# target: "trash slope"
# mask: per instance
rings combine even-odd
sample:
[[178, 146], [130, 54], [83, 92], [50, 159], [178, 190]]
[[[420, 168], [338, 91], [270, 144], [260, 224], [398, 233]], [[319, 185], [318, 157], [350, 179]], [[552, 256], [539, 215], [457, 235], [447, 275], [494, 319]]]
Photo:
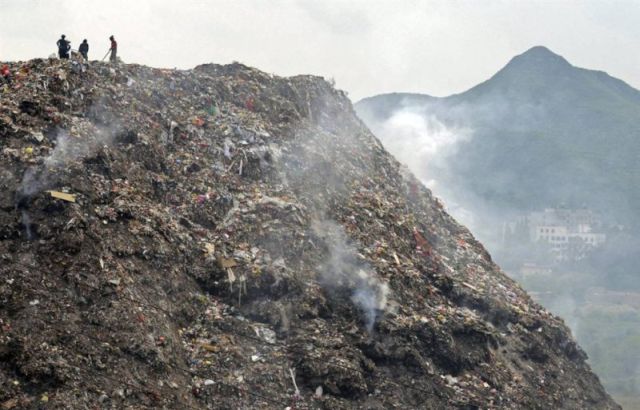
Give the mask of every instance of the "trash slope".
[[316, 76], [275, 77], [242, 65], [204, 65], [188, 71], [163, 70], [134, 65], [81, 64], [54, 60], [35, 60], [10, 66], [19, 77], [0, 97], [0, 408], [342, 408], [617, 408], [588, 367], [585, 356], [561, 320], [547, 313], [499, 270], [481, 244], [447, 214], [434, 196], [397, 162], [357, 118], [347, 97]]

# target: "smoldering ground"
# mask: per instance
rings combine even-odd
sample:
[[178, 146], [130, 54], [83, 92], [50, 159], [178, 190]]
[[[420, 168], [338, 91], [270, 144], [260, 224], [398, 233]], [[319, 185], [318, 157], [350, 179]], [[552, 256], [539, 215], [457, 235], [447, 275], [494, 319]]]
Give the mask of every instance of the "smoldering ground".
[[15, 207], [20, 215], [20, 223], [27, 240], [34, 240], [37, 236], [29, 212], [31, 202], [35, 196], [44, 191], [55, 188], [64, 182], [66, 172], [74, 162], [81, 161], [91, 157], [100, 150], [113, 145], [118, 137], [122, 132], [122, 127], [117, 121], [113, 120], [110, 125], [102, 125], [98, 126], [89, 120], [77, 121], [70, 129], [58, 128], [52, 135], [52, 141], [53, 147], [46, 157], [38, 159], [36, 164], [29, 167], [25, 170], [18, 190], [15, 194]]
[[108, 128], [104, 127], [99, 127], [88, 121], [77, 125], [82, 126], [85, 132], [72, 134], [68, 129], [58, 129], [54, 135], [54, 146], [52, 150], [39, 164], [30, 167], [25, 171], [18, 194], [18, 199], [32, 196], [55, 185], [61, 178], [65, 169], [71, 162], [85, 159], [93, 155], [99, 150], [106, 146], [111, 146], [122, 129], [117, 123]]
[[318, 267], [320, 274], [320, 281], [326, 289], [345, 288], [351, 290], [351, 300], [363, 313], [365, 326], [368, 332], [372, 332], [377, 319], [383, 313], [387, 306], [389, 291], [388, 285], [374, 276], [375, 270], [358, 255], [356, 249], [351, 245], [343, 228], [334, 222], [327, 220], [315, 220], [312, 225], [313, 232], [324, 240], [329, 252], [327, 260]]
[[[376, 270], [359, 255], [358, 249], [361, 245], [349, 237], [344, 228], [337, 220], [332, 210], [337, 200], [342, 201], [351, 194], [350, 188], [351, 182], [345, 176], [335, 172], [334, 161], [338, 158], [349, 162], [348, 154], [339, 147], [346, 145], [358, 148], [360, 143], [355, 135], [338, 137], [330, 132], [320, 134], [302, 127], [294, 132], [294, 138], [299, 140], [298, 149], [286, 152], [274, 150], [270, 156], [279, 179], [283, 185], [294, 190], [306, 207], [305, 212], [310, 222], [310, 234], [318, 241], [317, 246], [322, 248], [324, 257], [314, 268], [317, 274], [317, 280], [328, 294], [348, 293], [348, 301], [354, 305], [362, 316], [362, 322], [368, 332], [372, 333], [376, 322], [387, 309], [391, 291], [388, 285], [378, 277]], [[317, 117], [331, 117], [326, 113], [322, 113], [321, 102], [310, 108]], [[289, 261], [294, 267], [297, 261]]]

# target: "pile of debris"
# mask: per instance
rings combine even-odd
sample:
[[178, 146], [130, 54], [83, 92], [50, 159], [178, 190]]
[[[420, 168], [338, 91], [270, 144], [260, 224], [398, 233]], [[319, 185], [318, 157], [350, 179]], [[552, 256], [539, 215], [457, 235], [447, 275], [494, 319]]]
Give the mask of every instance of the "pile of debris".
[[154, 69], [135, 65], [86, 64], [52, 59], [10, 64], [15, 80], [1, 90], [0, 114], [0, 408], [370, 408], [618, 408], [603, 389], [564, 324], [537, 305], [493, 263], [484, 248], [443, 210], [433, 195], [388, 154], [355, 115], [349, 99], [321, 78], [309, 76], [279, 78], [239, 64], [200, 66], [188, 71]]

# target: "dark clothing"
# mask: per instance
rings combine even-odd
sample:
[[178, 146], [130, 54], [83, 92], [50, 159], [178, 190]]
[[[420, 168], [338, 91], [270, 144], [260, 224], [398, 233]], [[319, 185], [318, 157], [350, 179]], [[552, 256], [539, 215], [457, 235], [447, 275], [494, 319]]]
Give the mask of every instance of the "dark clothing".
[[59, 58], [64, 59], [69, 59], [69, 52], [71, 48], [70, 43], [70, 42], [65, 39], [62, 38], [57, 41], [58, 51]]
[[110, 58], [110, 62], [116, 63], [117, 53], [117, 42], [114, 40], [116, 39], [111, 39], [111, 43], [110, 52], [111, 50]]
[[79, 52], [83, 57], [86, 60], [88, 60], [88, 56], [89, 46], [87, 42], [84, 42], [80, 44], [79, 48]]

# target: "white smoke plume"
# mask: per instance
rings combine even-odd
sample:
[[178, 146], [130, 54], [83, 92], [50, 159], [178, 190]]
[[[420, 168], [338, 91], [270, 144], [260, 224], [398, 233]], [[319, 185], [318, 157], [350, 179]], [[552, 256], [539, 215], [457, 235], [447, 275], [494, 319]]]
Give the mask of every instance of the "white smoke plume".
[[55, 184], [65, 167], [73, 161], [81, 160], [94, 154], [101, 148], [106, 145], [111, 145], [117, 132], [117, 126], [110, 129], [100, 129], [89, 123], [82, 125], [90, 130], [90, 135], [74, 136], [70, 135], [66, 130], [58, 130], [55, 140], [55, 145], [53, 149], [40, 165], [32, 166], [26, 170], [21, 183], [20, 192], [21, 196], [31, 196], [51, 187]]
[[472, 139], [473, 133], [470, 128], [462, 126], [447, 126], [434, 115], [426, 115], [425, 107], [415, 106], [404, 108], [394, 113], [385, 121], [371, 124], [372, 130], [381, 140], [386, 149], [403, 164], [439, 197], [443, 199], [449, 212], [459, 221], [473, 230], [475, 224], [474, 213], [462, 205], [460, 201], [449, 187], [451, 181], [450, 162], [452, 157], [457, 151], [459, 145]]
[[438, 186], [438, 176], [428, 170], [445, 167], [447, 159], [454, 153], [459, 143], [467, 140], [472, 136], [469, 128], [454, 128], [448, 127], [434, 116], [427, 116], [418, 110], [410, 109], [406, 109], [396, 112], [387, 120], [381, 124], [376, 133], [381, 138], [386, 149], [398, 159], [405, 164], [431, 189]]
[[349, 242], [347, 236], [342, 227], [334, 222], [325, 220], [317, 220], [312, 227], [315, 233], [323, 239], [328, 247], [330, 257], [320, 268], [322, 284], [328, 288], [346, 288], [352, 290], [351, 301], [363, 312], [367, 331], [372, 332], [376, 321], [387, 306], [389, 291], [388, 285], [374, 276], [374, 270], [358, 255], [357, 251]]

